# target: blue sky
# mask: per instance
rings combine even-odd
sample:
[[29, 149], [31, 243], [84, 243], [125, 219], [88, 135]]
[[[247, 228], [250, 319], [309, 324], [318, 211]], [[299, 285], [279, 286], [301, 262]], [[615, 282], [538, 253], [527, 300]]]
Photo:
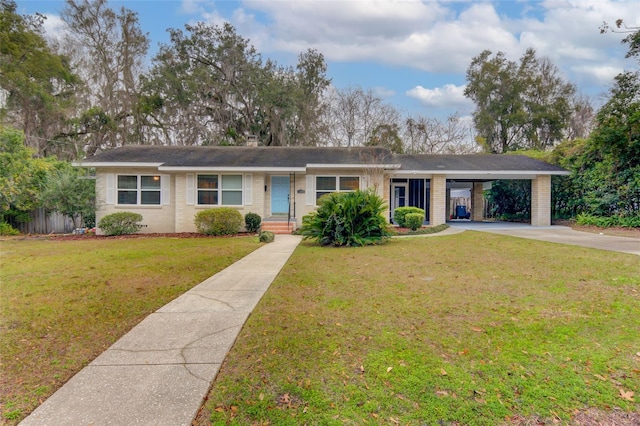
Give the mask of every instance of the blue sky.
[[[529, 46], [535, 48], [539, 56], [549, 57], [578, 88], [580, 92], [592, 98], [595, 105], [601, 104], [614, 76], [624, 69], [637, 68], [637, 62], [624, 59], [625, 47], [619, 44], [624, 34], [599, 34], [599, 27], [604, 20], [610, 23], [621, 17], [629, 25], [640, 26], [640, 8], [637, 1], [581, 0], [425, 1], [307, 0], [291, 1], [283, 0], [225, 1], [197, 0], [144, 0], [109, 1], [113, 9], [124, 6], [138, 13], [143, 31], [149, 33], [152, 57], [160, 43], [168, 43], [167, 28], [184, 28], [184, 24], [204, 21], [216, 24], [230, 22], [244, 38], [249, 39], [261, 54], [284, 65], [294, 65], [298, 54], [312, 47], [324, 54], [328, 64], [328, 75], [337, 89], [356, 85], [372, 90], [399, 110], [412, 114], [441, 117], [457, 111], [465, 117], [473, 111], [473, 106], [463, 95], [466, 70], [473, 57], [485, 49], [505, 52], [510, 59], [517, 60]], [[19, 12], [25, 14], [40, 12], [47, 16], [46, 30], [52, 34], [61, 29], [59, 14], [64, 7], [64, 1], [17, 0]]]

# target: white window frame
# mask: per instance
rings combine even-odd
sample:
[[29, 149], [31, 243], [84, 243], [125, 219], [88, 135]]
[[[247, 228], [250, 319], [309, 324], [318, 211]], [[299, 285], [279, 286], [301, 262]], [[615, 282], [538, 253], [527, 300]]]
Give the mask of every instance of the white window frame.
[[[166, 186], [163, 186], [163, 176], [158, 174], [119, 174], [115, 176], [115, 204], [119, 206], [159, 206], [163, 205], [163, 199], [166, 197], [163, 190], [164, 188], [166, 191]], [[136, 203], [119, 203], [119, 193], [122, 191], [131, 192], [136, 191]], [[136, 188], [119, 188], [119, 178], [124, 176], [131, 177], [136, 177]], [[142, 177], [150, 177], [152, 178], [157, 177], [159, 182], [158, 188], [150, 189], [146, 189], [142, 188]], [[157, 192], [159, 196], [157, 203], [142, 203], [142, 196], [143, 192]]]
[[[248, 201], [246, 197], [250, 196], [248, 189], [245, 183], [248, 179], [248, 175], [246, 175], [235, 173], [228, 173], [224, 174], [220, 173], [197, 173], [194, 178], [194, 190], [195, 198], [194, 196], [195, 205], [201, 207], [219, 206], [232, 207], [241, 207]], [[199, 176], [216, 176], [217, 178], [218, 187], [213, 189], [203, 188], [198, 187]], [[217, 204], [203, 204], [199, 203], [199, 197], [198, 196], [200, 191], [215, 192], [217, 193]], [[241, 179], [240, 188], [223, 188], [223, 176], [239, 176]], [[240, 192], [240, 204], [222, 204], [224, 192]]]
[[[315, 198], [314, 202], [317, 206], [318, 194], [321, 192], [323, 196], [328, 193], [339, 192], [353, 192], [361, 187], [361, 183], [362, 177], [358, 175], [316, 175], [313, 177], [314, 191]], [[317, 187], [318, 178], [335, 178], [335, 190], [319, 190]], [[340, 188], [341, 178], [356, 178], [358, 181], [358, 188], [351, 190], [341, 190]]]

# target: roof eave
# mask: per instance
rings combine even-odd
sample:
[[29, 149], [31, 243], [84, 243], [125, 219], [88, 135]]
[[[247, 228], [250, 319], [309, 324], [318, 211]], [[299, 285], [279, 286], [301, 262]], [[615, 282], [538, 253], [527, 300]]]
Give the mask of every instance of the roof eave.
[[415, 174], [428, 175], [485, 175], [494, 176], [507, 175], [518, 175], [529, 176], [533, 175], [537, 176], [544, 175], [570, 175], [572, 172], [561, 170], [548, 171], [536, 170], [441, 170], [443, 169], [435, 170], [403, 170], [401, 169], [396, 171], [396, 174], [410, 174], [417, 175]]
[[276, 172], [281, 173], [300, 172], [304, 172], [307, 170], [303, 167], [246, 167], [236, 166], [232, 167], [210, 166], [200, 166], [196, 167], [190, 166], [162, 166], [157, 169], [161, 171], [180, 172], [257, 172]]
[[135, 167], [140, 167], [159, 168], [163, 163], [159, 162], [155, 163], [143, 162], [104, 162], [84, 161], [80, 161], [72, 162], [72, 165], [76, 167], [96, 167], [109, 168], [128, 167], [126, 168]]
[[325, 164], [315, 163], [310, 163], [306, 165], [306, 169], [376, 169], [395, 170], [400, 168], [402, 166], [399, 164], [371, 164], [363, 163], [341, 164], [333, 164], [329, 163]]

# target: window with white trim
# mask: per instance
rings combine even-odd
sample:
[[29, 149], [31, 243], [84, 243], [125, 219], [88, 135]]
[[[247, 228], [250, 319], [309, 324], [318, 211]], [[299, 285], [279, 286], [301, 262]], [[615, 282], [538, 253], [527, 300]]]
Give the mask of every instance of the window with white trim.
[[315, 188], [316, 192], [316, 203], [323, 195], [334, 192], [351, 192], [359, 189], [360, 181], [358, 176], [316, 176], [316, 184]]
[[117, 204], [124, 205], [161, 205], [161, 198], [162, 188], [160, 175], [117, 175]]
[[197, 205], [225, 205], [238, 206], [243, 205], [243, 175], [237, 175], [201, 174], [203, 175], [197, 175], [197, 184], [196, 188], [197, 194]]

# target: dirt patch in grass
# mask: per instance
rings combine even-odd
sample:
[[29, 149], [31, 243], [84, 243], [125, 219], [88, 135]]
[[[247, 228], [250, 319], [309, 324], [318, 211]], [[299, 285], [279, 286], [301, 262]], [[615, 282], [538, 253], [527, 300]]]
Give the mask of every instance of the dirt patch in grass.
[[572, 422], [575, 426], [635, 426], [640, 425], [640, 413], [629, 413], [618, 411], [620, 410], [607, 411], [592, 409], [590, 409], [579, 413], [573, 417]]
[[[608, 411], [593, 409], [577, 412], [568, 424], [572, 426], [636, 426], [640, 425], [640, 413], [634, 413], [624, 412], [616, 409]], [[542, 426], [563, 424], [563, 422], [556, 418], [552, 419], [543, 419], [536, 417], [525, 418], [520, 416], [514, 416], [504, 425], [523, 426]]]

